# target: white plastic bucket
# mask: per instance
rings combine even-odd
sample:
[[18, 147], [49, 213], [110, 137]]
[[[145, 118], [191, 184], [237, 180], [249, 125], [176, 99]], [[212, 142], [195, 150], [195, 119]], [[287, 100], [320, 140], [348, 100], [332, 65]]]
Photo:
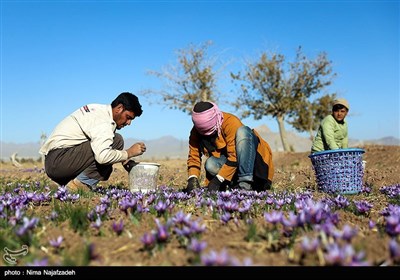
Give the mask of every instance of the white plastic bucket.
[[146, 162], [137, 162], [132, 168], [129, 173], [130, 187], [131, 192], [135, 192], [140, 191], [146, 194], [150, 190], [155, 190], [157, 187], [157, 183], [160, 164], [156, 163]]

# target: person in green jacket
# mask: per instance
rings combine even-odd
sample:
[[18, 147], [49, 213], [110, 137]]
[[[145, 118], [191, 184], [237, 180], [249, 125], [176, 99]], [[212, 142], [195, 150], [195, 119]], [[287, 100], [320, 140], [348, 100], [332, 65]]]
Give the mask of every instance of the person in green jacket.
[[349, 104], [346, 99], [341, 98], [334, 100], [332, 110], [332, 114], [327, 116], [323, 119], [316, 135], [312, 144], [311, 153], [319, 152], [321, 151], [348, 148], [348, 125], [345, 119], [349, 111]]

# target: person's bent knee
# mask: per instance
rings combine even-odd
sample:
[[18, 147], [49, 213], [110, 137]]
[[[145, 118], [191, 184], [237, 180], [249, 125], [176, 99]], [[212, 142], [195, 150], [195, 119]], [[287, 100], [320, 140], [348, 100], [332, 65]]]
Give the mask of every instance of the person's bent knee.
[[236, 133], [236, 139], [250, 138], [253, 132], [252, 131], [248, 126], [243, 126], [239, 127]]
[[216, 161], [212, 156], [205, 161], [205, 165], [204, 166], [206, 171], [212, 175], [215, 176], [217, 174], [218, 174], [220, 168]]

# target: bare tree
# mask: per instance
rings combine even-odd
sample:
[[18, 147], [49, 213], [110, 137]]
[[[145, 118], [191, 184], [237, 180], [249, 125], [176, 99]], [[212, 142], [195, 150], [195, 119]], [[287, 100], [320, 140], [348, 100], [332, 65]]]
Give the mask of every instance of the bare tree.
[[148, 74], [153, 75], [161, 79], [165, 83], [161, 90], [146, 89], [141, 93], [148, 98], [150, 102], [154, 102], [154, 98], [150, 98], [154, 94], [162, 97], [162, 101], [158, 101], [155, 103], [164, 104], [171, 109], [178, 109], [186, 113], [191, 114], [192, 107], [199, 101], [216, 101], [219, 94], [216, 89], [216, 80], [217, 70], [214, 70], [219, 57], [211, 57], [206, 53], [213, 42], [209, 41], [197, 46], [192, 44], [186, 49], [182, 49], [178, 50], [178, 63], [175, 65], [167, 65], [161, 72], [153, 71], [148, 71]]
[[231, 74], [232, 79], [240, 83], [239, 95], [236, 101], [232, 102], [233, 106], [241, 110], [243, 117], [252, 116], [257, 120], [261, 119], [265, 116], [271, 116], [277, 120], [282, 144], [285, 151], [291, 151], [286, 138], [285, 122], [296, 114], [301, 105], [305, 104], [311, 95], [318, 93], [326, 87], [330, 85], [333, 77], [331, 66], [331, 62], [327, 60], [327, 55], [324, 53], [319, 54], [315, 60], [311, 61], [302, 53], [301, 47], [299, 47], [294, 62], [288, 63], [288, 67], [284, 66], [285, 58], [283, 55], [274, 53], [269, 55], [265, 52], [261, 54], [259, 60], [253, 63], [246, 63], [245, 73]]
[[299, 132], [307, 132], [309, 135], [309, 139], [313, 141], [315, 134], [316, 130], [318, 129], [322, 119], [326, 116], [331, 113], [333, 100], [336, 98], [336, 94], [327, 94], [311, 102], [307, 100], [297, 108], [295, 110], [292, 117], [287, 121], [290, 124]]

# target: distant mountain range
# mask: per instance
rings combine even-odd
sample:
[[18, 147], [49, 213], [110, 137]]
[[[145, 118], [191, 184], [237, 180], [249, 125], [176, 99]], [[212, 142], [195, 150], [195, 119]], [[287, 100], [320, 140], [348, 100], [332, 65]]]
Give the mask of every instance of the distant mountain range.
[[[147, 151], [143, 156], [139, 157], [139, 160], [150, 160], [170, 158], [180, 158], [184, 159], [187, 157], [188, 149], [188, 143], [187, 139], [178, 139], [172, 136], [165, 136], [160, 138], [151, 140], [146, 140]], [[31, 158], [36, 159], [40, 158], [40, 154], [38, 152], [40, 148], [40, 142], [33, 142], [20, 144], [4, 142], [0, 141], [0, 158], [3, 160], [8, 161], [13, 153], [17, 153], [17, 158]], [[295, 152], [305, 152], [310, 150], [311, 144], [311, 140], [296, 133], [292, 132], [287, 132], [287, 137], [289, 145], [293, 148]], [[266, 126], [262, 124], [262, 126], [255, 128], [268, 143], [273, 151], [283, 151], [279, 133], [273, 132]], [[365, 145], [391, 145], [400, 146], [400, 139], [393, 137], [385, 137], [380, 139], [370, 140], [365, 141], [353, 139], [349, 139], [349, 147], [361, 147]], [[127, 138], [125, 141], [125, 148], [141, 140], [131, 138]]]

